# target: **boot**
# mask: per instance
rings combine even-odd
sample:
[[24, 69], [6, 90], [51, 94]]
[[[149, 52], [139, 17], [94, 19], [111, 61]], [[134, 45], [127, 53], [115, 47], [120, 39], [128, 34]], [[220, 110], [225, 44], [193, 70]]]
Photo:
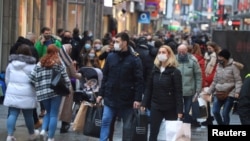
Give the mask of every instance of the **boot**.
[[60, 133], [67, 133], [70, 127], [70, 123], [66, 122], [63, 122], [62, 120], [62, 125], [60, 131]]
[[210, 116], [212, 117], [209, 117], [205, 120], [207, 121], [201, 122], [202, 127], [203, 126], [213, 125], [213, 123], [214, 117]]

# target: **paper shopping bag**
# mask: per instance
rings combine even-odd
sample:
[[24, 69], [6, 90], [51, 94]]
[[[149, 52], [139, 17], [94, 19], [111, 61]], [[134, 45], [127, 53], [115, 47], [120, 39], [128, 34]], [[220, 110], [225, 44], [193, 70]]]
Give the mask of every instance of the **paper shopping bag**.
[[74, 120], [73, 125], [73, 131], [80, 132], [84, 131], [83, 130], [86, 116], [86, 111], [87, 113], [88, 106], [87, 102], [83, 101], [81, 104], [79, 109]]

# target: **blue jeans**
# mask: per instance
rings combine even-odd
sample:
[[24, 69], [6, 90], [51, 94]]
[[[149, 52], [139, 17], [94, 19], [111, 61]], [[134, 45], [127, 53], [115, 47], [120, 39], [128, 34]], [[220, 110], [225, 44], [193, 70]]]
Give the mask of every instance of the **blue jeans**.
[[7, 125], [8, 135], [12, 136], [14, 133], [14, 131], [17, 119], [20, 112], [22, 110], [23, 115], [25, 120], [26, 125], [28, 129], [29, 134], [34, 134], [34, 126], [33, 113], [33, 109], [22, 109], [11, 107], [9, 107], [9, 113], [7, 121]]
[[48, 132], [48, 137], [50, 138], [54, 138], [55, 133], [57, 126], [58, 117], [59, 109], [62, 97], [61, 96], [57, 96], [50, 99], [47, 99], [43, 101], [41, 101], [43, 104], [45, 108], [46, 112], [46, 113], [43, 119], [42, 130], [43, 130], [47, 131], [45, 130], [49, 129]]
[[[219, 126], [220, 125], [229, 125], [230, 121], [230, 112], [233, 106], [233, 101], [236, 99], [232, 97], [229, 97], [226, 99], [222, 101], [218, 100], [215, 96], [214, 99], [212, 111], [215, 118]], [[221, 108], [223, 105], [222, 116], [221, 115]], [[223, 116], [223, 120], [222, 118]]]
[[193, 96], [183, 96], [184, 104], [184, 122], [187, 123], [191, 123], [192, 121], [192, 117], [189, 113], [191, 109], [192, 106], [192, 102]]
[[134, 109], [132, 108], [119, 109], [111, 107], [104, 105], [104, 109], [103, 113], [101, 129], [100, 137], [100, 141], [107, 141], [109, 137], [110, 131], [110, 127], [112, 120], [115, 116], [120, 115], [122, 119], [123, 123], [123, 132], [122, 141], [132, 141], [134, 133], [135, 124], [133, 122], [134, 116]]

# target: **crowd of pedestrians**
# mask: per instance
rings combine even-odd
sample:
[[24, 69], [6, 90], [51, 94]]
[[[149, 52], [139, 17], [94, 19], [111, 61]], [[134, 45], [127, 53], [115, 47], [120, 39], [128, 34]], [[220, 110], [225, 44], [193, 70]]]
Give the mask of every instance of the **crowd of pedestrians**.
[[[14, 133], [15, 127], [15, 123], [20, 112], [23, 112], [26, 124], [29, 134], [29, 140], [35, 140], [38, 136], [42, 136], [45, 141], [52, 141], [56, 140], [54, 137], [58, 120], [61, 121], [61, 126], [60, 133], [67, 133], [74, 118], [72, 108], [74, 101], [75, 84], [77, 79], [80, 80], [85, 76], [78, 70], [83, 67], [97, 68], [102, 70], [103, 76], [100, 89], [96, 96], [95, 104], [103, 103], [103, 109], [100, 136], [100, 141], [112, 141], [116, 119], [122, 119], [123, 125], [123, 136], [121, 137], [123, 141], [133, 141], [135, 124], [132, 121], [135, 108], [136, 109], [148, 112], [149, 124], [153, 122], [150, 127], [150, 132], [149, 141], [156, 141], [162, 120], [173, 120], [182, 119], [183, 122], [190, 123], [192, 127], [197, 127], [211, 125], [215, 119], [218, 125], [230, 125], [230, 113], [232, 109], [234, 101], [246, 97], [248, 80], [243, 85], [240, 70], [245, 66], [239, 62], [234, 61], [229, 51], [220, 47], [205, 36], [194, 36], [183, 34], [177, 41], [174, 33], [168, 32], [164, 35], [154, 35], [145, 32], [139, 35], [130, 35], [128, 31], [119, 33], [115, 35], [108, 33], [101, 39], [95, 38], [91, 31], [84, 31], [81, 36], [79, 29], [75, 28], [72, 32], [62, 29], [58, 29], [56, 35], [52, 34], [50, 28], [44, 26], [41, 30], [40, 36], [36, 39], [35, 33], [28, 33], [26, 37], [19, 37], [16, 43], [11, 47], [8, 66], [6, 69], [6, 79], [7, 89], [4, 101], [4, 105], [9, 107], [7, 122], [7, 127], [8, 135], [6, 141], [15, 141]], [[70, 91], [69, 96], [61, 96], [55, 93], [50, 87], [52, 72], [55, 68], [60, 70]], [[212, 100], [207, 102], [208, 113], [206, 121], [202, 123], [198, 122], [199, 114], [196, 103], [194, 105], [194, 98], [203, 91], [207, 88], [206, 94], [213, 96]], [[222, 91], [230, 93], [227, 98], [223, 100], [218, 100], [215, 94]], [[249, 124], [249, 116], [239, 111], [242, 123]], [[40, 104], [41, 109], [37, 109], [37, 103]], [[242, 84], [244, 89], [241, 91]], [[27, 103], [25, 106], [21, 103]]]

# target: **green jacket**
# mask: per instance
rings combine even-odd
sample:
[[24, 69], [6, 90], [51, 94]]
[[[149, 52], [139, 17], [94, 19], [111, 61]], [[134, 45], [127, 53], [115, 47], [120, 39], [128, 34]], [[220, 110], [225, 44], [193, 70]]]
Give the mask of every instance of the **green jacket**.
[[[44, 56], [46, 54], [47, 50], [47, 46], [46, 45], [42, 45], [41, 41], [40, 40], [35, 43], [35, 47], [38, 53], [39, 57], [40, 58]], [[63, 47], [62, 46], [61, 42], [59, 40], [53, 39], [52, 39], [55, 45], [59, 48]]]
[[[191, 96], [195, 94], [196, 92], [200, 92], [201, 90], [202, 85], [202, 81], [201, 70], [198, 62], [195, 57], [190, 54], [188, 54], [189, 61], [185, 63], [183, 63], [179, 62], [178, 70], [179, 69], [181, 71], [183, 87], [183, 96]], [[178, 60], [178, 55], [176, 56], [177, 60]]]

